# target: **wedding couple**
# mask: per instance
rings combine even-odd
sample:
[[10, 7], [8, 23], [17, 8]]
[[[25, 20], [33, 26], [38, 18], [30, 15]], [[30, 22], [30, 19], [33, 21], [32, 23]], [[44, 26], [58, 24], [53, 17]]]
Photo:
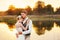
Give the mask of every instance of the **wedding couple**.
[[15, 25], [16, 27], [17, 32], [16, 35], [17, 39], [15, 40], [30, 40], [30, 36], [32, 28], [32, 22], [27, 16], [27, 12], [28, 11], [24, 10], [21, 12], [21, 16], [18, 16], [18, 19]]

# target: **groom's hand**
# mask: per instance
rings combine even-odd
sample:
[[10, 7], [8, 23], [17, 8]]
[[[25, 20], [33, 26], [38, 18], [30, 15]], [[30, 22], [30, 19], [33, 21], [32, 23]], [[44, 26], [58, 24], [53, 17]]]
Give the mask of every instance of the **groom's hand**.
[[19, 32], [19, 35], [23, 33], [21, 32]]

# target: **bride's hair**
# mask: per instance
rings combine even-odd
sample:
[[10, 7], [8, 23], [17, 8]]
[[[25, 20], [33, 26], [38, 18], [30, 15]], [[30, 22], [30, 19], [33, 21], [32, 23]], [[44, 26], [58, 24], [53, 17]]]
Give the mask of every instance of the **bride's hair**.
[[21, 18], [20, 14], [17, 18], [17, 20], [21, 19]]

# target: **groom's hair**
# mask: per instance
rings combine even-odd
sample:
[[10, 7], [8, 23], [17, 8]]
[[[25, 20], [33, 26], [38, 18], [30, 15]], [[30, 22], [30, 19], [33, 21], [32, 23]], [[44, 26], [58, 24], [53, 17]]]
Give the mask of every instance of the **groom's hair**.
[[21, 14], [22, 13], [28, 14], [27, 10], [22, 10]]

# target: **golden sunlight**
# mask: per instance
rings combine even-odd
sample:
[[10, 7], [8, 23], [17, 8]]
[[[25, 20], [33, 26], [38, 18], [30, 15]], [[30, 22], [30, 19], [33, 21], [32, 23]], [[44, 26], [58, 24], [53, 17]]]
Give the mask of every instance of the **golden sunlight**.
[[14, 33], [10, 31], [7, 24], [5, 23], [0, 23], [0, 40], [16, 40], [16, 37]]
[[[13, 5], [17, 8], [24, 8], [29, 5], [32, 9], [33, 8], [35, 3], [35, 2], [40, 1], [38, 0], [0, 0], [0, 11], [4, 11], [8, 10], [9, 5]], [[60, 5], [60, 0], [48, 0], [50, 1], [46, 0], [40, 0], [41, 1], [42, 1], [46, 4], [44, 5], [50, 4], [55, 8], [59, 7]]]

